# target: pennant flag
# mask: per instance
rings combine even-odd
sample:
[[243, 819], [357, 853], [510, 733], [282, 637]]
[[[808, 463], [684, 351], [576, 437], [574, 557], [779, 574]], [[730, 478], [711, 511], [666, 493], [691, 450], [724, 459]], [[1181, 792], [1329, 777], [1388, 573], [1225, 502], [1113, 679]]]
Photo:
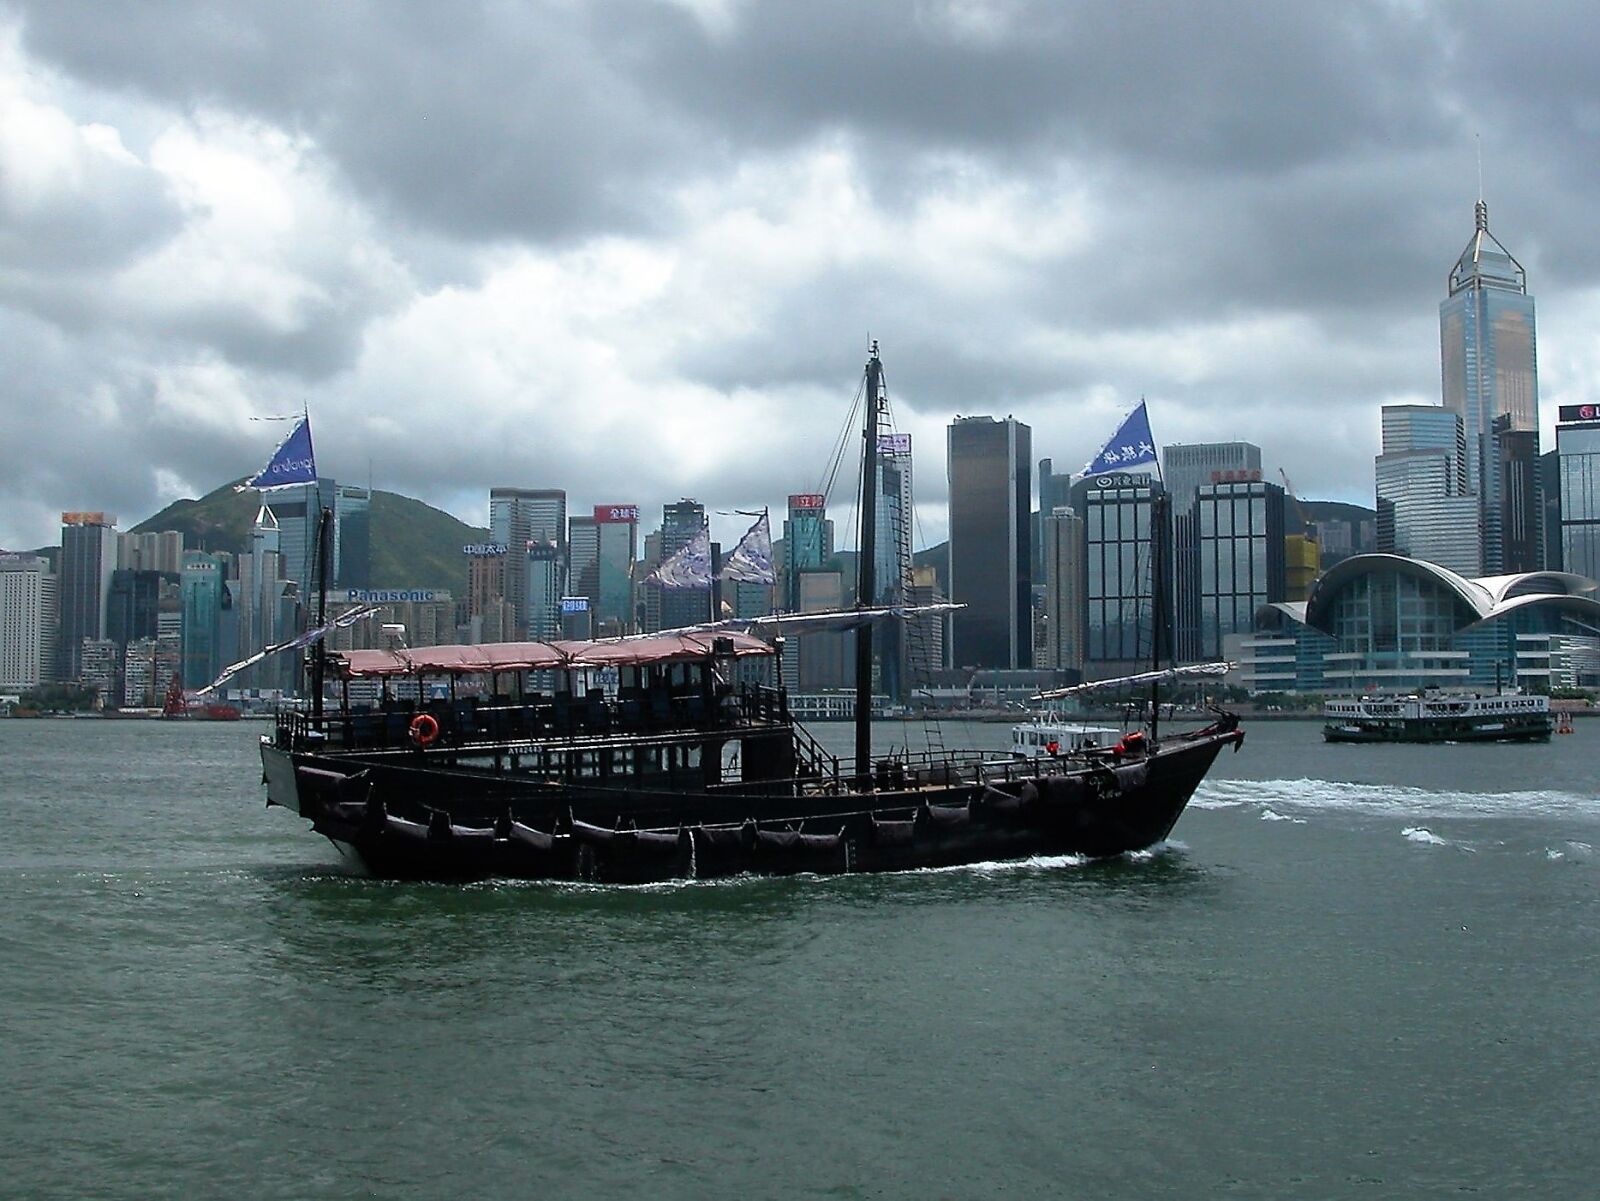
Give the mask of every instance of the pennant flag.
[[1145, 401], [1141, 400], [1139, 404], [1123, 421], [1113, 436], [1093, 459], [1079, 472], [1079, 476], [1124, 471], [1158, 461], [1150, 426]]
[[317, 477], [308, 415], [302, 417], [286, 438], [281, 442], [265, 466], [256, 477], [237, 487], [237, 491], [251, 489], [266, 491], [315, 483]]
[[763, 585], [775, 585], [775, 574], [768, 511], [763, 511], [728, 557], [720, 574], [722, 580]]
[[709, 588], [711, 584], [709, 529], [702, 527], [701, 531], [688, 543], [675, 552], [646, 578], [645, 582], [669, 589]]

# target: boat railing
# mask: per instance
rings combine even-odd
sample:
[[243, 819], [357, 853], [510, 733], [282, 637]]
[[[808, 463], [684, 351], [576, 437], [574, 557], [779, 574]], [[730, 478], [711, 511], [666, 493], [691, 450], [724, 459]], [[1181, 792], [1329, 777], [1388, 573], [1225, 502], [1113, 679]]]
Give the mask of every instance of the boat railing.
[[302, 710], [280, 710], [276, 717], [275, 743], [287, 749], [320, 744], [339, 751], [400, 749], [414, 745], [411, 725], [420, 714], [428, 714], [437, 725], [437, 736], [429, 742], [437, 748], [467, 748], [506, 743], [783, 725], [789, 722], [786, 697], [781, 690], [750, 685], [710, 692], [628, 689], [610, 698], [594, 690], [583, 696], [563, 693], [517, 698], [507, 696], [473, 697], [423, 702], [397, 701], [374, 708], [335, 709], [318, 716]]

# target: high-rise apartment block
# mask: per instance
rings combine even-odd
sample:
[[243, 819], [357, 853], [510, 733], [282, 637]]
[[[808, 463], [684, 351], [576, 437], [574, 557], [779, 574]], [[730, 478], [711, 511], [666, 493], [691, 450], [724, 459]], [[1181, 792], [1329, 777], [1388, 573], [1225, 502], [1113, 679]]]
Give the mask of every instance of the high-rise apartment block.
[[946, 432], [950, 501], [950, 583], [952, 600], [967, 607], [952, 613], [952, 664], [959, 667], [1013, 669], [1032, 666], [1031, 535], [1031, 429], [1009, 417], [1000, 422], [989, 416], [957, 417]]
[[44, 558], [23, 554], [0, 554], [0, 691], [21, 692], [54, 679], [56, 666], [56, 633], [59, 622], [57, 599], [57, 579]]

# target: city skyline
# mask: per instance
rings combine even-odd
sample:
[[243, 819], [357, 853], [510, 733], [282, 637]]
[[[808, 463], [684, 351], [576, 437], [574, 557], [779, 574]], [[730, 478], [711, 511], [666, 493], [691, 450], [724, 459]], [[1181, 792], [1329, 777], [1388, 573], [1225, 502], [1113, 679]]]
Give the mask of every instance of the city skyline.
[[[175, 5], [128, 21], [109, 47], [77, 4], [0, 1], [0, 356], [7, 437], [0, 449], [0, 547], [47, 546], [63, 508], [145, 513], [258, 465], [265, 438], [253, 418], [312, 408], [324, 472], [424, 499], [478, 525], [483, 491], [510, 480], [605, 500], [621, 478], [640, 499], [696, 495], [715, 513], [816, 489], [870, 336], [882, 338], [892, 407], [917, 448], [922, 546], [944, 540], [943, 428], [956, 413], [1011, 414], [1034, 429], [1036, 455], [1074, 466], [1143, 394], [1161, 444], [1246, 440], [1263, 446], [1309, 496], [1369, 503], [1382, 404], [1440, 402], [1437, 326], [1440, 269], [1459, 249], [1480, 193], [1539, 290], [1540, 426], [1548, 446], [1557, 406], [1600, 400], [1600, 254], [1586, 222], [1591, 157], [1583, 152], [1596, 34], [1577, 8], [1417, 5], [1261, 11], [1246, 28], [1208, 12], [939, 3], [796, 9], [713, 2], [496, 12], [437, 28], [420, 14], [268, 13]], [[451, 82], [470, 60], [482, 85], [465, 98]], [[872, 78], [872, 87], [815, 87], [815, 82]], [[348, 86], [325, 88], [329, 59]]]

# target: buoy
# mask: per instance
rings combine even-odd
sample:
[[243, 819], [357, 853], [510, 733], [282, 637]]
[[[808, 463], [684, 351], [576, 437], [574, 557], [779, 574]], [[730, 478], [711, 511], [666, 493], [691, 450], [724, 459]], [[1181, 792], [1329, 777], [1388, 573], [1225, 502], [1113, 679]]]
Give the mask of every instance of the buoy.
[[426, 747], [436, 741], [440, 734], [440, 724], [431, 714], [423, 713], [417, 715], [410, 724], [409, 729], [410, 736], [416, 745], [420, 747]]

